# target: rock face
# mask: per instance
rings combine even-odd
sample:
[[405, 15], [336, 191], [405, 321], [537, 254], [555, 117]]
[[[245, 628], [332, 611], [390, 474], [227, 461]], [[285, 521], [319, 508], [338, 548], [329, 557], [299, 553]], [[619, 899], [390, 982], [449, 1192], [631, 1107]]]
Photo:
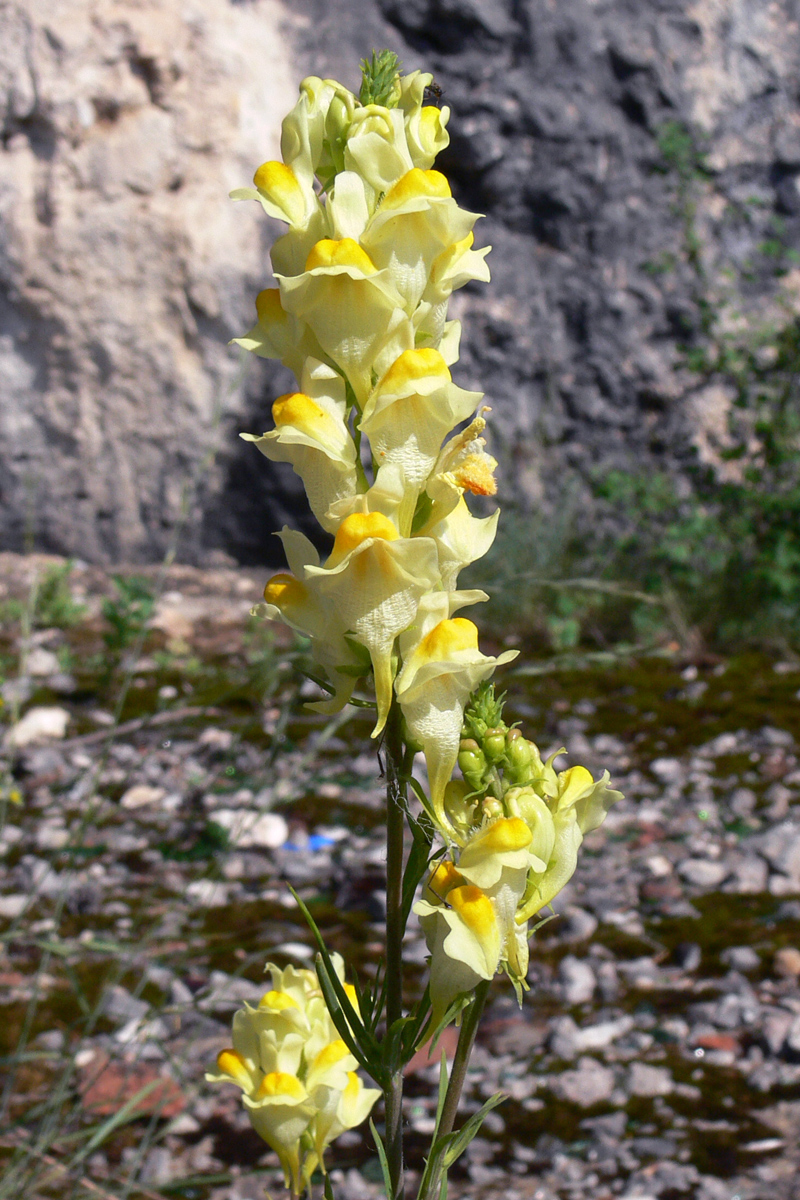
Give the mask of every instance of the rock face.
[[217, 547], [248, 563], [276, 555], [269, 533], [301, 502], [293, 476], [236, 441], [237, 430], [267, 428], [270, 400], [286, 386], [281, 370], [251, 360], [245, 382], [226, 342], [249, 324], [254, 293], [268, 281], [264, 252], [275, 233], [253, 205], [232, 205], [225, 192], [249, 181], [254, 165], [276, 154], [278, 126], [304, 73], [333, 74], [355, 87], [357, 60], [374, 46], [396, 48], [406, 66], [432, 69], [450, 107], [452, 144], [441, 160], [460, 202], [487, 215], [478, 239], [492, 244], [493, 284], [460, 292], [451, 310], [467, 325], [457, 382], [485, 390], [495, 413], [493, 449], [502, 462], [501, 496], [527, 507], [556, 504], [568, 479], [581, 490], [591, 469], [664, 465], [676, 471], [691, 454], [719, 465], [732, 393], [724, 379], [690, 370], [685, 347], [728, 334], [748, 336], [799, 307], [800, 275], [791, 252], [800, 242], [800, 114], [796, 111], [800, 43], [794, 0], [665, 0], [647, 6], [621, 0], [317, 0], [174, 3], [59, 0], [48, 8], [25, 0], [0, 6], [0, 76], [5, 130], [0, 172], [2, 302], [0, 536], [14, 549], [32, 537], [37, 547], [97, 560], [158, 558], [183, 526], [178, 556], [197, 559]]

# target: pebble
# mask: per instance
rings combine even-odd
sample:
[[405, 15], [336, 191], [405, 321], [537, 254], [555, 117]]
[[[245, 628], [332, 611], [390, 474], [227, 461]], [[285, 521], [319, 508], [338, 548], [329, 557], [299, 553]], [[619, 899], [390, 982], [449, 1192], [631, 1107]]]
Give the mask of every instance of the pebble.
[[774, 958], [774, 970], [777, 975], [792, 978], [800, 977], [800, 950], [794, 947], [783, 947], [776, 954]]
[[43, 647], [35, 647], [26, 655], [25, 662], [26, 673], [35, 678], [42, 678], [55, 675], [60, 672], [60, 664], [56, 655], [51, 651]]
[[642, 1097], [652, 1097], [668, 1095], [673, 1089], [673, 1080], [671, 1074], [667, 1069], [642, 1062], [634, 1062], [630, 1068], [627, 1083], [627, 1088], [631, 1095]]
[[12, 726], [5, 735], [4, 744], [11, 748], [20, 748], [54, 739], [61, 739], [65, 737], [71, 714], [65, 709], [53, 706], [37, 706], [28, 710], [16, 725]]
[[728, 874], [728, 867], [726, 863], [702, 859], [686, 859], [679, 864], [677, 869], [682, 878], [694, 886], [709, 889], [714, 888], [721, 884]]
[[597, 983], [596, 977], [592, 968], [588, 963], [569, 954], [561, 962], [559, 966], [559, 977], [565, 1002], [569, 1005], [579, 1005], [590, 1001], [594, 993]]
[[610, 1098], [614, 1090], [615, 1080], [613, 1071], [593, 1058], [584, 1058], [579, 1061], [577, 1069], [564, 1071], [552, 1079], [551, 1088], [557, 1096], [583, 1108], [589, 1108]]
[[123, 794], [120, 800], [120, 806], [127, 810], [133, 810], [157, 804], [167, 795], [165, 788], [142, 784], [138, 784], [127, 789]]

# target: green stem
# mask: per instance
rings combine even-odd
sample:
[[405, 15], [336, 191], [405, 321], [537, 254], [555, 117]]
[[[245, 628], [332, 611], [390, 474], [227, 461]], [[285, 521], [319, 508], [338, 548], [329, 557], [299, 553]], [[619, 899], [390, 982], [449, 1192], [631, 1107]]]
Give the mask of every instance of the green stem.
[[[404, 931], [402, 892], [406, 798], [406, 786], [403, 769], [404, 751], [401, 709], [394, 698], [387, 720], [384, 745], [387, 759], [387, 865], [386, 1020], [387, 1031], [403, 1014], [403, 978], [402, 947]], [[402, 1119], [403, 1075], [401, 1067], [393, 1073], [385, 1091], [386, 1127], [385, 1144], [393, 1192], [389, 1200], [404, 1200], [403, 1132]]]
[[[486, 979], [476, 987], [474, 1001], [464, 1012], [457, 1047], [452, 1066], [440, 1120], [435, 1135], [438, 1142], [452, 1132], [479, 1023], [486, 1003], [491, 981]], [[438, 1196], [444, 1155], [444, 1148], [429, 1158], [420, 1186], [418, 1200], [433, 1200]]]

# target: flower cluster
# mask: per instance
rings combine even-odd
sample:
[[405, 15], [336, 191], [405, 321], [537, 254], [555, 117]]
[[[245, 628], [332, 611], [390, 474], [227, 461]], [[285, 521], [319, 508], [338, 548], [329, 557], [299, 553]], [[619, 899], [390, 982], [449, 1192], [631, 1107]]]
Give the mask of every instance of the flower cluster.
[[437, 864], [415, 909], [431, 952], [431, 995], [436, 1025], [459, 995], [470, 994], [481, 979], [490, 980], [500, 968], [507, 973], [521, 994], [528, 967], [528, 920], [550, 903], [573, 875], [583, 835], [601, 824], [610, 805], [622, 797], [609, 787], [608, 772], [596, 781], [585, 767], [578, 766], [556, 773], [553, 764], [560, 750], [543, 762], [536, 746], [502, 721], [502, 702], [495, 699], [492, 686], [482, 686], [466, 711], [464, 733], [458, 758], [464, 781], [452, 780], [445, 789], [444, 810], [452, 835], [449, 855]]
[[394, 69], [382, 89], [371, 88], [361, 99], [334, 81], [309, 77], [301, 85], [299, 102], [283, 123], [282, 162], [266, 162], [255, 172], [254, 187], [232, 195], [259, 200], [267, 213], [288, 223], [288, 231], [271, 249], [277, 287], [259, 293], [258, 321], [239, 343], [261, 356], [279, 358], [297, 377], [299, 390], [278, 398], [273, 405], [274, 429], [250, 439], [272, 461], [288, 462], [302, 478], [312, 510], [334, 545], [323, 562], [307, 537], [286, 527], [281, 534], [290, 570], [270, 579], [260, 611], [305, 633], [332, 695], [314, 707], [333, 713], [348, 703], [357, 680], [373, 673], [378, 714], [372, 736], [380, 735], [396, 695], [411, 739], [428, 757], [432, 810], [445, 831], [444, 792], [456, 763], [464, 706], [473, 688], [514, 652], [496, 658], [480, 653], [476, 626], [455, 612], [487, 597], [483, 592], [456, 590], [460, 570], [490, 549], [498, 514], [479, 519], [468, 510], [464, 493], [493, 495], [495, 462], [485, 450], [481, 395], [456, 386], [449, 371], [458, 354], [460, 323], [446, 320], [449, 295], [470, 280], [488, 280], [485, 251], [472, 249], [475, 215], [459, 208], [443, 175], [431, 168], [436, 154], [447, 144], [447, 110], [423, 103], [432, 76], [418, 72], [402, 77]]
[[[217, 1060], [218, 1072], [205, 1075], [210, 1082], [231, 1082], [242, 1088], [242, 1099], [255, 1130], [278, 1155], [291, 1193], [298, 1195], [318, 1166], [324, 1171], [324, 1150], [339, 1134], [364, 1122], [381, 1092], [365, 1087], [355, 1070], [357, 1063], [333, 1025], [315, 972], [290, 966], [283, 971], [269, 963], [273, 985], [256, 1008], [249, 1005], [235, 1014], [233, 1025], [233, 1048], [221, 1051]], [[332, 956], [339, 977], [344, 982], [343, 964], [339, 955]], [[343, 985], [356, 1012], [359, 1008], [351, 985]]]

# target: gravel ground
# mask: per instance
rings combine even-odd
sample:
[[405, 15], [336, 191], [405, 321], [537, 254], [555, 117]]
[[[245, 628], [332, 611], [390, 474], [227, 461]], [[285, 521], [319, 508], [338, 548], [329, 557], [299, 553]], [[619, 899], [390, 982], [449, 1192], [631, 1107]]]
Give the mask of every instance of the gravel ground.
[[[243, 616], [258, 590], [254, 577], [230, 571], [177, 573], [168, 579], [147, 640], [108, 680], [90, 657], [101, 631], [98, 597], [108, 585], [101, 573], [75, 568], [70, 582], [88, 609], [74, 629], [35, 629], [21, 649], [19, 628], [7, 626], [3, 778], [23, 803], [6, 803], [2, 832], [0, 1003], [10, 1111], [0, 1153], [25, 1147], [47, 1177], [26, 1195], [92, 1195], [164, 1196], [252, 1200], [280, 1187], [274, 1159], [252, 1132], [233, 1089], [205, 1085], [202, 1074], [229, 1039], [230, 1017], [243, 999], [258, 999], [265, 959], [309, 961], [309, 938], [286, 883], [309, 902], [332, 943], [357, 968], [370, 973], [380, 953], [384, 898], [381, 781], [362, 718], [326, 727], [302, 714], [297, 686], [271, 646], [242, 639]], [[451, 1196], [502, 1200], [647, 1200], [797, 1200], [800, 1195], [800, 785], [797, 664], [755, 659], [731, 663], [655, 660], [598, 671], [507, 677], [511, 709], [545, 750], [561, 745], [596, 772], [606, 766], [626, 797], [585, 845], [577, 873], [533, 945], [529, 996], [520, 1012], [508, 990], [497, 984], [465, 1091], [466, 1112], [500, 1089], [508, 1095], [453, 1173]], [[350, 1200], [379, 1196], [377, 1164], [367, 1136], [356, 1131], [339, 1142], [334, 1171], [336, 1194]], [[411, 1168], [418, 1167], [432, 1124], [434, 1067], [421, 1059], [408, 1074], [407, 1103]], [[128, 1104], [128, 1118], [75, 1162], [70, 1141]], [[416, 987], [424, 970], [425, 945], [411, 928], [407, 945]], [[62, 1123], [42, 1151], [42, 1115], [56, 1105]], [[13, 563], [21, 580], [30, 560]]]

